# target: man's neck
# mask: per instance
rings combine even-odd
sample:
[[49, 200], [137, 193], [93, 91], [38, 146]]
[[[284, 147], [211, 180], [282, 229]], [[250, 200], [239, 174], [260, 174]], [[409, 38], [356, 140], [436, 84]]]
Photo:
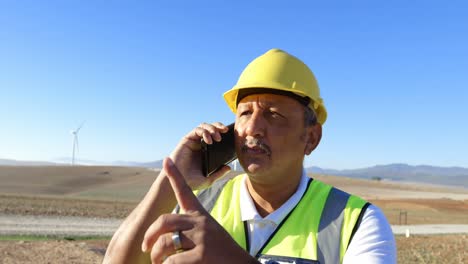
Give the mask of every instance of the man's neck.
[[264, 184], [252, 181], [248, 177], [246, 182], [248, 191], [253, 201], [260, 216], [264, 217], [268, 215], [283, 205], [296, 191], [300, 182], [302, 174], [302, 168], [300, 173], [295, 173], [295, 175], [284, 175], [284, 177], [294, 177], [286, 180], [280, 184]]

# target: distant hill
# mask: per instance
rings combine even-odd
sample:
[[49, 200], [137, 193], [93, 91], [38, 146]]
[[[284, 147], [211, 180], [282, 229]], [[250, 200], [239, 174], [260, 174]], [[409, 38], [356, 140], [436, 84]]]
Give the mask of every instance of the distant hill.
[[0, 166], [52, 166], [57, 164], [52, 162], [36, 161], [23, 161], [7, 159], [0, 159]]
[[[441, 167], [425, 165], [414, 166], [402, 163], [395, 163], [397, 164], [381, 165], [365, 168], [344, 170], [328, 169], [317, 167], [310, 167], [306, 168], [307, 173], [326, 175], [346, 176], [346, 177], [367, 179], [380, 178], [383, 180], [387, 180], [407, 182], [419, 182], [432, 184], [453, 185], [468, 188], [468, 168], [456, 167]], [[89, 160], [80, 160], [75, 161], [79, 165], [103, 166], [139, 167], [144, 168], [162, 168], [162, 160], [158, 160], [150, 162], [116, 161], [110, 162], [104, 162]], [[34, 161], [22, 161], [7, 159], [0, 159], [0, 166], [62, 166], [70, 163], [70, 158], [59, 158], [52, 162]], [[242, 170], [241, 166], [237, 166], [238, 171]]]
[[[93, 166], [114, 166], [131, 167], [154, 168], [162, 168], [162, 160], [160, 160], [149, 162], [142, 162], [122, 161], [118, 161], [106, 162], [91, 160], [79, 159], [74, 162], [78, 165]], [[70, 164], [70, 158], [58, 158], [51, 161], [27, 161], [8, 159], [0, 159], [0, 166], [61, 166]]]
[[163, 160], [160, 160], [151, 162], [140, 163], [142, 167], [155, 168], [162, 168], [162, 166]]
[[454, 185], [468, 188], [468, 168], [456, 167], [440, 167], [425, 165], [412, 166], [407, 164], [391, 164], [387, 165], [381, 165], [365, 168], [346, 170], [324, 169], [317, 167], [312, 167], [306, 168], [307, 172], [318, 174], [345, 176], [355, 178], [361, 178], [370, 179], [379, 177], [384, 180], [402, 181], [409, 182], [421, 182], [433, 184]]
[[[91, 160], [82, 159], [78, 159], [77, 161], [76, 159], [76, 164], [81, 165], [102, 166], [117, 166], [132, 167], [153, 168], [162, 168], [162, 160], [160, 160], [149, 162], [145, 162], [123, 161], [115, 161], [107, 162]], [[65, 164], [69, 164], [70, 162], [70, 158], [62, 157], [64, 158], [58, 158], [53, 161], [61, 165]]]

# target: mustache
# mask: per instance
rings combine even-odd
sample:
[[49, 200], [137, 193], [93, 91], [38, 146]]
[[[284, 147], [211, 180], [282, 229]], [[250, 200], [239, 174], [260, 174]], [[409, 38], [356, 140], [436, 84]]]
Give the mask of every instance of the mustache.
[[262, 141], [261, 139], [255, 138], [250, 138], [245, 141], [241, 148], [242, 152], [248, 151], [247, 150], [248, 148], [257, 147], [261, 149], [266, 152], [266, 153], [269, 157], [271, 154], [271, 150], [269, 146], [263, 142]]

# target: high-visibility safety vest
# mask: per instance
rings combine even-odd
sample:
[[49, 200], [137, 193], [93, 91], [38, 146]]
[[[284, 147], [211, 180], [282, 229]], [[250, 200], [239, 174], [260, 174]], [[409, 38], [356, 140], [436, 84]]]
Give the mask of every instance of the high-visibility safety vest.
[[[359, 225], [363, 214], [369, 203], [359, 197], [349, 194], [315, 179], [309, 179], [306, 190], [298, 203], [278, 226], [259, 251], [255, 257], [265, 263], [342, 263], [343, 257], [351, 240]], [[248, 252], [249, 251], [248, 230], [247, 223], [241, 221], [240, 198], [240, 188], [244, 177], [240, 175], [228, 181], [217, 182], [209, 188], [198, 193], [198, 198], [205, 208], [227, 231], [238, 244]]]

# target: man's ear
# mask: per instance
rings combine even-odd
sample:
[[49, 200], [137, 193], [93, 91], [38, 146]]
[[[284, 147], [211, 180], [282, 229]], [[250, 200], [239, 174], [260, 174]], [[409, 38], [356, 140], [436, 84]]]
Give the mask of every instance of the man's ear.
[[307, 140], [304, 152], [306, 154], [304, 155], [309, 155], [318, 145], [320, 142], [322, 135], [322, 128], [321, 124], [317, 123], [316, 125], [310, 126], [306, 128], [307, 137], [306, 138]]

